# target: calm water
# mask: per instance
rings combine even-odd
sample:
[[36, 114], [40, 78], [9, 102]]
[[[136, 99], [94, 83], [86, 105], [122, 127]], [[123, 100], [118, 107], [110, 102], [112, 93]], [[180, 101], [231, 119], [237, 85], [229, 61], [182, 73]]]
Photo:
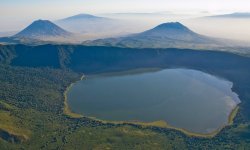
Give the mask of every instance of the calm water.
[[235, 93], [232, 92], [232, 83], [230, 82], [202, 72], [188, 69], [167, 69], [153, 72], [131, 72], [105, 75], [89, 76], [73, 85], [68, 94], [68, 102], [72, 111], [93, 117], [106, 120], [123, 121], [137, 121], [150, 122], [162, 120], [175, 127], [182, 128], [192, 132], [201, 133], [209, 133], [227, 124], [229, 115], [232, 110], [240, 101]]

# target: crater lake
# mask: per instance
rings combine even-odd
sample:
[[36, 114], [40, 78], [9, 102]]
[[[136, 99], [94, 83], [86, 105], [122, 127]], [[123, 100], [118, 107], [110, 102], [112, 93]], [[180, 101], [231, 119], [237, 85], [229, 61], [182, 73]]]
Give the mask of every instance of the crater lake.
[[224, 79], [196, 70], [186, 69], [154, 69], [152, 70], [138, 70], [116, 73], [92, 75], [87, 76], [73, 85], [69, 90], [67, 94], [67, 101], [69, 106], [72, 111], [86, 116], [108, 121], [141, 122], [148, 122], [163, 121], [173, 127], [182, 129], [193, 133], [208, 134], [220, 129], [229, 123], [229, 117], [231, 113], [240, 101], [237, 94], [232, 91], [233, 83]]

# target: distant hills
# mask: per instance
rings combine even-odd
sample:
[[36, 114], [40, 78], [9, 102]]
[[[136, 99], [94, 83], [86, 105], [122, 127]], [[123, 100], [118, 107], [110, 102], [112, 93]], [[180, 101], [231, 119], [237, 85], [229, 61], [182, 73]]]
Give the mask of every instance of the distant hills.
[[[107, 18], [99, 17], [91, 15], [85, 14], [81, 14], [73, 16], [58, 21], [56, 22], [67, 23], [72, 24], [72, 26], [76, 26], [80, 29], [89, 30], [82, 33], [83, 34], [74, 33], [70, 30], [66, 30], [62, 27], [50, 21], [46, 20], [39, 20], [35, 21], [23, 30], [13, 36], [0, 38], [0, 43], [5, 44], [26, 44], [30, 45], [51, 44], [51, 43], [56, 44], [64, 43], [65, 44], [80, 44], [91, 46], [111, 46], [116, 47], [139, 48], [172, 48], [195, 49], [201, 49], [220, 50], [231, 51], [236, 52], [238, 48], [244, 49], [244, 46], [236, 42], [222, 39], [214, 38], [198, 34], [191, 30], [189, 28], [178, 22], [163, 23], [149, 30], [140, 33], [117, 37], [110, 38], [106, 38], [107, 34], [102, 38], [95, 40], [90, 40], [86, 41], [87, 37], [90, 33], [94, 36], [96, 35], [100, 36], [101, 31], [112, 32], [113, 36], [116, 29], [118, 27], [111, 23], [114, 20]], [[102, 24], [102, 21], [106, 22], [108, 24]], [[80, 25], [85, 24], [85, 27]], [[112, 21], [109, 24], [108, 21]], [[93, 25], [90, 24], [91, 21]]]
[[72, 35], [71, 33], [65, 30], [48, 20], [39, 20], [35, 21], [23, 30], [13, 36], [16, 37], [23, 38], [40, 39], [52, 38], [63, 37], [67, 37]]
[[95, 20], [96, 18], [96, 20], [101, 19], [107, 19], [103, 17], [100, 17], [88, 14], [79, 14], [77, 15], [72, 16], [59, 20], [58, 21], [58, 22], [63, 21], [67, 21], [78, 20], [91, 19]]
[[247, 18], [245, 19], [250, 19], [250, 13], [241, 13], [237, 12], [235, 13], [227, 14], [219, 15], [209, 16], [206, 18], [229, 18], [234, 19], [232, 18], [236, 19], [239, 18], [237, 19], [242, 19]]
[[88, 45], [111, 46], [125, 47], [136, 48], [168, 48], [172, 47], [179, 48], [211, 48], [213, 47], [218, 46], [223, 43], [217, 39], [201, 35], [194, 32], [189, 29], [185, 26], [178, 22], [171, 22], [169, 23], [164, 23], [155, 27], [155, 28], [149, 30], [141, 33], [128, 36], [124, 37], [116, 38], [101, 39], [92, 41], [90, 41], [83, 42], [83, 44]]
[[64, 28], [69, 31], [76, 33], [93, 33], [102, 32], [109, 29], [110, 30], [115, 23], [118, 23], [115, 20], [108, 18], [96, 16], [88, 14], [80, 14], [76, 15], [65, 18], [55, 21], [56, 24]]

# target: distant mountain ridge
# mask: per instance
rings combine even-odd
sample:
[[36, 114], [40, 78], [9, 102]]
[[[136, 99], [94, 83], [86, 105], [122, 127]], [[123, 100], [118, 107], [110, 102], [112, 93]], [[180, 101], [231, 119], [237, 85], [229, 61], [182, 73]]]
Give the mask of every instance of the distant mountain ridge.
[[102, 17], [92, 15], [88, 14], [79, 14], [77, 15], [76, 15], [65, 18], [58, 20], [55, 21], [55, 23], [71, 32], [78, 33], [93, 33], [98, 32], [104, 30], [101, 28], [108, 28], [108, 30], [111, 23], [113, 24], [114, 23], [113, 19]]
[[66, 37], [72, 35], [71, 33], [65, 30], [48, 20], [37, 20], [35, 21], [23, 30], [13, 36], [16, 37], [23, 38], [38, 39], [51, 38], [62, 37]]
[[58, 22], [63, 21], [78, 19], [107, 19], [107, 18], [96, 16], [88, 14], [79, 14], [77, 15], [72, 16], [62, 19], [58, 20]]
[[[0, 38], [0, 43], [5, 44], [24, 44], [31, 45], [54, 44], [77, 44], [81, 43], [88, 46], [106, 46], [132, 48], [141, 48], [139, 49], [148, 48], [177, 48], [186, 49], [207, 50], [211, 50], [228, 51], [239, 54], [245, 54], [249, 55], [249, 46], [244, 43], [239, 43], [235, 41], [215, 38], [209, 37], [202, 35], [198, 34], [191, 30], [189, 28], [178, 22], [163, 23], [149, 30], [136, 34], [131, 34], [127, 36], [120, 37], [114, 38], [106, 38], [89, 41], [81, 37], [71, 33], [63, 29], [51, 22], [47, 20], [37, 20], [30, 25], [22, 31], [15, 35], [10, 37], [4, 37]], [[96, 27], [92, 29], [97, 33]], [[111, 27], [112, 29], [106, 31], [112, 31], [114, 27]]]
[[212, 16], [208, 16], [208, 18], [233, 18], [235, 19], [240, 18], [238, 19], [243, 18], [250, 18], [250, 13], [243, 13], [238, 12], [229, 14], [216, 15]]

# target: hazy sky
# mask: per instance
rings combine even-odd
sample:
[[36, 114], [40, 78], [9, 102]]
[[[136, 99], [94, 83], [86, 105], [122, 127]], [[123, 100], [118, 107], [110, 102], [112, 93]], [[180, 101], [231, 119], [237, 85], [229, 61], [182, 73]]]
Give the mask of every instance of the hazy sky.
[[94, 14], [107, 13], [132, 12], [159, 12], [163, 11], [182, 12], [186, 13], [190, 12], [194, 13], [195, 12], [221, 13], [238, 12], [250, 12], [250, 0], [0, 0], [0, 18], [1, 20], [0, 31], [11, 30], [15, 30], [15, 23], [24, 24], [23, 26], [24, 28], [25, 24], [35, 19], [49, 19], [51, 20], [61, 18], [72, 15], [82, 13], [90, 13]]

